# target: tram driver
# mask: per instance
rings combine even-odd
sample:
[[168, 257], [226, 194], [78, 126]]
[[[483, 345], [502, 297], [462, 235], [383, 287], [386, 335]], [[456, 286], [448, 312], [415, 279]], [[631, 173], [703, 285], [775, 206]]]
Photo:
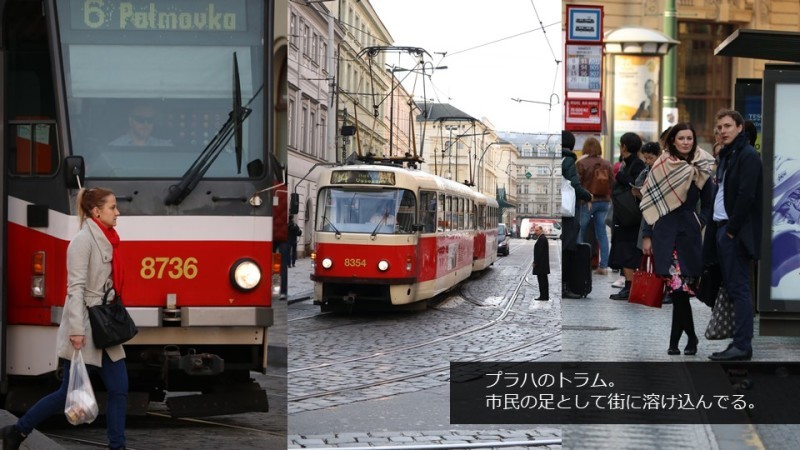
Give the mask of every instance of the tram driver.
[[113, 146], [173, 146], [171, 140], [157, 138], [152, 135], [155, 126], [156, 116], [156, 109], [152, 104], [139, 102], [133, 106], [128, 117], [128, 131], [109, 143]]

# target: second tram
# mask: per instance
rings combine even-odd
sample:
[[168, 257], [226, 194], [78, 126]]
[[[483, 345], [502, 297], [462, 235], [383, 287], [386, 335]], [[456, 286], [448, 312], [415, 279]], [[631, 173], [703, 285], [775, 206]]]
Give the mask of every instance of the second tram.
[[357, 303], [363, 304], [405, 305], [431, 298], [452, 288], [475, 272], [490, 265], [497, 259], [497, 201], [460, 184], [419, 170], [392, 165], [363, 164], [327, 168], [319, 176], [315, 236], [314, 268], [312, 278], [315, 283], [314, 300], [324, 308]]

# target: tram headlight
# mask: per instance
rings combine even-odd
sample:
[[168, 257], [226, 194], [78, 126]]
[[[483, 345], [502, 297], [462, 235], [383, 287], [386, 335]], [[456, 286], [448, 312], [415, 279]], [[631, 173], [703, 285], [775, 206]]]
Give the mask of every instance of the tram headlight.
[[321, 262], [321, 266], [325, 269], [329, 269], [332, 267], [333, 263], [333, 262], [330, 258], [326, 257]]
[[387, 271], [389, 269], [389, 265], [388, 261], [384, 260], [380, 260], [378, 264], [378, 269], [383, 272]]
[[243, 258], [234, 263], [230, 272], [231, 283], [238, 289], [244, 291], [252, 291], [259, 285], [262, 275], [261, 270], [257, 263], [251, 259]]

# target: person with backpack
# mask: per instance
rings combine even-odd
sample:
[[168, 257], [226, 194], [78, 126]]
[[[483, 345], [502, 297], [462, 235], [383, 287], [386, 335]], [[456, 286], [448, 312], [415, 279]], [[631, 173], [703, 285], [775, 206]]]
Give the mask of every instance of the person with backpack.
[[590, 223], [593, 223], [595, 238], [599, 245], [600, 256], [599, 263], [596, 273], [603, 275], [608, 274], [608, 266], [609, 244], [605, 221], [609, 210], [612, 182], [614, 175], [612, 166], [610, 162], [602, 158], [602, 150], [600, 141], [590, 136], [583, 144], [583, 153], [585, 157], [576, 163], [581, 185], [594, 196], [592, 202], [581, 205], [579, 213], [580, 230], [579, 235], [579, 242], [585, 242], [586, 233]]

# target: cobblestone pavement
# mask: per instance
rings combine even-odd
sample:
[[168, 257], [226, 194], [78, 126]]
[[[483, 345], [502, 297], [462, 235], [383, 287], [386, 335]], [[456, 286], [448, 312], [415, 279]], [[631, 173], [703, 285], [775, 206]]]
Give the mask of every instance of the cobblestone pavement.
[[[303, 279], [310, 270], [309, 261], [299, 261], [290, 273], [289, 308], [289, 434], [290, 448], [371, 446], [476, 443], [490, 441], [512, 442], [551, 439], [560, 440], [560, 429], [553, 426], [533, 429], [486, 429], [482, 426], [451, 426], [445, 429], [422, 431], [421, 427], [402, 429], [402, 423], [382, 423], [379, 430], [365, 429], [320, 432], [292, 428], [292, 415], [313, 414], [317, 417], [327, 414], [342, 414], [380, 402], [390, 410], [394, 402], [417, 395], [430, 396], [441, 395], [446, 405], [450, 360], [472, 360], [506, 351], [495, 359], [517, 361], [537, 360], [560, 351], [560, 304], [555, 287], [560, 285], [559, 273], [550, 276], [552, 302], [539, 302], [532, 300], [539, 295], [534, 276], [527, 275], [518, 292], [518, 300], [500, 323], [458, 338], [445, 339], [406, 351], [390, 350], [438, 337], [443, 338], [499, 319], [505, 301], [514, 291], [524, 273], [529, 273], [533, 246], [531, 241], [514, 240], [510, 257], [501, 258], [481, 276], [464, 283], [442, 302], [437, 302], [427, 311], [411, 313], [385, 312], [378, 314], [330, 314], [309, 318], [319, 310], [307, 298], [311, 296], [312, 284]], [[444, 370], [407, 381], [354, 390], [298, 401], [291, 399], [337, 386], [353, 385], [364, 379], [380, 379], [439, 366]], [[316, 364], [387, 352], [385, 356], [338, 364], [317, 370], [298, 370]], [[551, 243], [552, 266], [558, 267], [557, 240]]]
[[[593, 290], [587, 299], [565, 300], [562, 305], [562, 352], [559, 356], [566, 360], [597, 361], [707, 361], [707, 356], [726, 347], [729, 341], [709, 341], [702, 336], [710, 317], [710, 308], [695, 299], [691, 299], [696, 332], [700, 338], [697, 356], [667, 356], [671, 317], [671, 305], [667, 304], [659, 309], [608, 299], [619, 290], [610, 286], [619, 274], [610, 273], [606, 275], [593, 275]], [[800, 425], [664, 425], [654, 426], [634, 425], [564, 426], [564, 447], [575, 449], [583, 448], [612, 449], [660, 448], [747, 449], [754, 448], [787, 449], [800, 448]], [[797, 361], [800, 357], [800, 339], [787, 337], [767, 337], [758, 335], [758, 320], [756, 320], [753, 361]], [[679, 345], [682, 350], [687, 341], [684, 335]]]

